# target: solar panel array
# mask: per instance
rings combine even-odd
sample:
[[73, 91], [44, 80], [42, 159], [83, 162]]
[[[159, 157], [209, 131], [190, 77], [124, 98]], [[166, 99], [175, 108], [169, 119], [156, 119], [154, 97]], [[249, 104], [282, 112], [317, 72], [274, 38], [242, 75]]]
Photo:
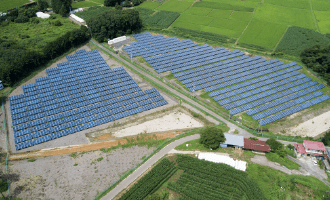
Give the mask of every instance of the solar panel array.
[[142, 55], [145, 58], [152, 56], [153, 56], [183, 49], [195, 46], [197, 45], [192, 41], [188, 39], [180, 41], [180, 40], [174, 37], [169, 38], [165, 38], [163, 35], [159, 35], [153, 36], [149, 33], [143, 33], [139, 34], [133, 35], [134, 38], [136, 38], [137, 42], [133, 42], [128, 46], [123, 47], [123, 49], [127, 52], [129, 56], [133, 57]]
[[85, 50], [79, 50], [74, 54], [66, 57], [68, 62], [58, 64], [56, 68], [51, 68], [46, 70], [48, 76], [36, 79], [34, 83], [22, 86], [24, 94], [9, 97], [11, 113], [15, 142], [15, 148], [18, 150], [35, 145], [64, 136], [132, 115], [161, 106], [168, 104], [155, 88], [143, 91], [141, 89], [122, 66], [112, 70], [97, 51], [86, 52]]
[[[298, 71], [301, 67], [295, 62], [286, 64], [276, 59], [268, 61], [260, 56], [249, 57], [239, 50], [229, 51], [222, 47], [214, 49], [207, 44], [183, 49], [176, 49], [169, 53], [165, 53], [157, 51], [152, 55], [147, 56], [145, 59], [158, 73], [169, 71], [185, 86], [191, 91], [195, 91], [203, 89], [216, 101], [233, 115], [238, 113], [245, 112], [255, 120], [259, 121], [259, 125], [265, 125], [321, 102], [328, 100], [329, 96], [319, 90], [325, 87]], [[151, 36], [149, 33], [134, 35], [137, 40], [146, 43], [156, 40], [163, 37], [162, 35]], [[128, 53], [136, 50], [133, 44]]]

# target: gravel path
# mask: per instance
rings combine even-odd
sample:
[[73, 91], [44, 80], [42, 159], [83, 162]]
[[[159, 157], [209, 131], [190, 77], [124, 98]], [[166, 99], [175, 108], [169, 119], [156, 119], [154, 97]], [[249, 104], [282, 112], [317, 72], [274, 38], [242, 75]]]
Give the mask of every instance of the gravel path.
[[[40, 158], [31, 163], [25, 160], [11, 162], [10, 171], [11, 193], [12, 197], [18, 197], [24, 199], [29, 199], [33, 200], [40, 199], [45, 200], [52, 199], [57, 200], [77, 199], [75, 200], [92, 199], [100, 192], [104, 190], [118, 179], [123, 174], [137, 164], [142, 161], [142, 157], [150, 154], [155, 149], [153, 148], [134, 146], [129, 148], [112, 150], [111, 152], [107, 153], [100, 151], [89, 152], [82, 155], [79, 155], [75, 158], [69, 156], [69, 155]], [[96, 160], [103, 157], [101, 161]]]

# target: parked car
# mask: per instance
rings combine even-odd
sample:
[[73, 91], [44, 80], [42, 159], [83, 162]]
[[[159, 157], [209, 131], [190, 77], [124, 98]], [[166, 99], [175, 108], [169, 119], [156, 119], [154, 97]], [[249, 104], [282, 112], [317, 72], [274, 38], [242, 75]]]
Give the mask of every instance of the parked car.
[[312, 160], [312, 161], [314, 165], [318, 165], [317, 161], [316, 160]]

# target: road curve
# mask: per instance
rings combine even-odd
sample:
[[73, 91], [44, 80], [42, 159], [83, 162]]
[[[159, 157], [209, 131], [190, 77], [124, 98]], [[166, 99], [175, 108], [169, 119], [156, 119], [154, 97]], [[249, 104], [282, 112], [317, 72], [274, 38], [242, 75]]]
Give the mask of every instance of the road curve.
[[196, 134], [194, 135], [188, 136], [174, 141], [163, 148], [160, 151], [150, 158], [143, 164], [138, 168], [131, 174], [126, 178], [123, 180], [113, 189], [102, 198], [102, 200], [110, 200], [112, 199], [123, 190], [129, 186], [129, 185], [154, 164], [171, 150], [175, 148], [175, 147], [188, 141], [200, 138], [200, 134]]

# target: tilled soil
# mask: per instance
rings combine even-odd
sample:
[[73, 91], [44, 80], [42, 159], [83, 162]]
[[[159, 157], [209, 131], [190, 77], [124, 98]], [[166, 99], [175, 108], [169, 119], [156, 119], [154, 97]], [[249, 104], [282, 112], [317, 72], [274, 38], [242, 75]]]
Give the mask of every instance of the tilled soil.
[[10, 188], [12, 197], [18, 197], [22, 199], [41, 199], [45, 200], [52, 199], [60, 200], [73, 199], [81, 200], [86, 199], [94, 199], [95, 196], [104, 190], [117, 180], [122, 175], [137, 164], [142, 161], [142, 157], [149, 155], [155, 149], [146, 147], [133, 146], [125, 149], [117, 149], [107, 153], [101, 151], [97, 151], [79, 154], [74, 158], [68, 155], [39, 158], [32, 162], [28, 162], [27, 160], [11, 161], [10, 172]]

